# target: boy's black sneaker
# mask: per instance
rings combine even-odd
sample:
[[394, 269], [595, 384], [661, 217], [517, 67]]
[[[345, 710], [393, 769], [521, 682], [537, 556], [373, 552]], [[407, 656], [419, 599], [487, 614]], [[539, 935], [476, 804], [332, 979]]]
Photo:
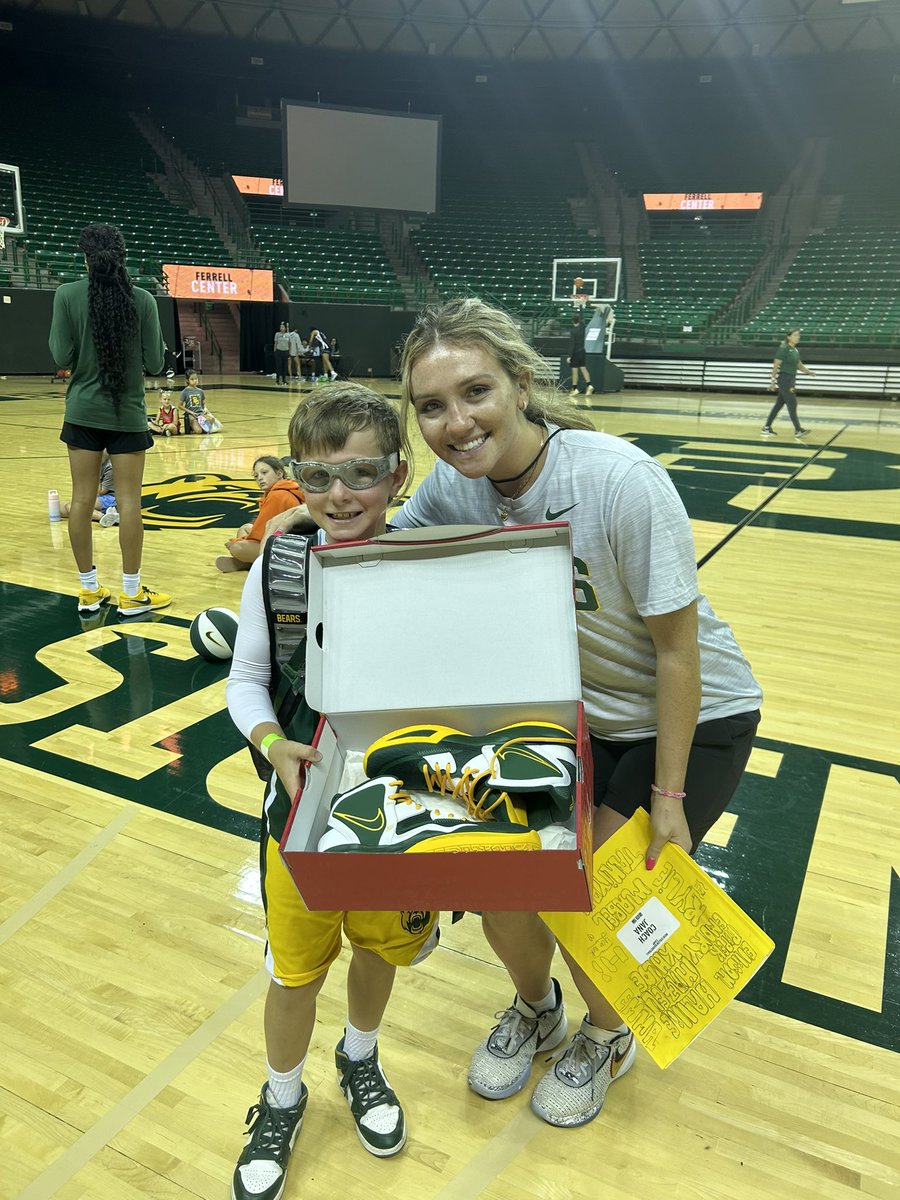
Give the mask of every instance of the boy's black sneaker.
[[232, 1200], [279, 1200], [285, 1187], [288, 1162], [301, 1127], [308, 1099], [308, 1090], [305, 1084], [301, 1084], [301, 1093], [297, 1104], [289, 1108], [275, 1108], [268, 1100], [268, 1082], [263, 1087], [258, 1103], [249, 1109], [246, 1119], [248, 1127], [246, 1143], [237, 1163], [232, 1179], [231, 1194]]
[[358, 1138], [368, 1151], [377, 1157], [389, 1157], [398, 1153], [405, 1145], [407, 1134], [404, 1113], [380, 1066], [377, 1045], [370, 1056], [363, 1060], [351, 1061], [344, 1052], [343, 1036], [335, 1051], [338, 1084], [346, 1099], [355, 1122]]
[[795, 431], [795, 438], [802, 438], [806, 436], [810, 433], [810, 429], [806, 428], [800, 428]]
[[775, 436], [773, 429], [769, 426], [764, 426], [761, 430], [761, 436], [766, 437]]

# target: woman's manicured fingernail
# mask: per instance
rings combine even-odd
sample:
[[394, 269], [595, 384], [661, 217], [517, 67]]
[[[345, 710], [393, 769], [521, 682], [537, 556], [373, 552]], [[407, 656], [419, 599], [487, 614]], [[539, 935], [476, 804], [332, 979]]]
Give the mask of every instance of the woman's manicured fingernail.
[[647, 870], [653, 870], [655, 867], [657, 859], [649, 857], [646, 860], [645, 865]]

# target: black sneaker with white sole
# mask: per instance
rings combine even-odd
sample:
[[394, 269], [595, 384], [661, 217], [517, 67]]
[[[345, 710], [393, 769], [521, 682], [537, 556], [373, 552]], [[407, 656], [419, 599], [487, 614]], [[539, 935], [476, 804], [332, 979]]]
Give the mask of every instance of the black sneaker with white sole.
[[350, 1060], [344, 1051], [343, 1036], [334, 1051], [338, 1085], [345, 1097], [356, 1125], [357, 1134], [364, 1148], [377, 1157], [390, 1157], [400, 1152], [406, 1143], [407, 1133], [404, 1113], [380, 1066], [377, 1045], [370, 1056], [358, 1061]]
[[269, 1102], [267, 1082], [263, 1087], [258, 1103], [249, 1109], [246, 1119], [248, 1127], [246, 1143], [237, 1163], [232, 1179], [231, 1194], [232, 1200], [279, 1200], [284, 1190], [289, 1159], [301, 1127], [308, 1099], [308, 1090], [305, 1084], [301, 1084], [301, 1093], [297, 1104], [289, 1108], [276, 1108]]

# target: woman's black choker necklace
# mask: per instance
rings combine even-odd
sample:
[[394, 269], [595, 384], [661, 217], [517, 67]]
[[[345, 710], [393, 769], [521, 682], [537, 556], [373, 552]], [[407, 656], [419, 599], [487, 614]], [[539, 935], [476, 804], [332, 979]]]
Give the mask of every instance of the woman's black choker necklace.
[[[552, 439], [561, 430], [557, 429], [542, 440], [541, 445], [536, 455], [522, 471], [515, 476], [501, 479], [495, 479], [488, 477], [489, 482], [494, 486], [516, 482], [532, 471]], [[545, 433], [547, 427], [542, 427]]]
[[553, 434], [547, 434], [546, 426], [541, 426], [542, 436], [541, 446], [537, 454], [526, 468], [516, 476], [508, 480], [495, 481], [488, 479], [496, 489], [497, 482], [504, 483], [522, 481], [509, 497], [503, 497], [503, 501], [498, 506], [498, 514], [500, 522], [505, 524], [509, 517], [512, 504], [531, 486], [540, 459], [551, 439], [560, 429], [555, 430]]

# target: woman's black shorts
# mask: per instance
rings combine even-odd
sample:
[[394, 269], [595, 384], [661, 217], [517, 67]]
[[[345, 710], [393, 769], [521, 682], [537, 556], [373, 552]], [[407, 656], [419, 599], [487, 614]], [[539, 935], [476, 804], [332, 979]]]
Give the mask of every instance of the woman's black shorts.
[[[759, 710], [698, 723], [691, 747], [684, 786], [684, 809], [695, 848], [728, 806], [747, 763], [760, 717]], [[635, 741], [610, 741], [591, 734], [595, 805], [605, 805], [625, 817], [631, 817], [639, 807], [650, 809], [650, 786], [655, 781], [656, 737]]]
[[71, 447], [96, 452], [107, 450], [110, 455], [133, 453], [149, 449], [153, 444], [153, 436], [146, 430], [137, 432], [102, 429], [64, 422], [59, 439]]

